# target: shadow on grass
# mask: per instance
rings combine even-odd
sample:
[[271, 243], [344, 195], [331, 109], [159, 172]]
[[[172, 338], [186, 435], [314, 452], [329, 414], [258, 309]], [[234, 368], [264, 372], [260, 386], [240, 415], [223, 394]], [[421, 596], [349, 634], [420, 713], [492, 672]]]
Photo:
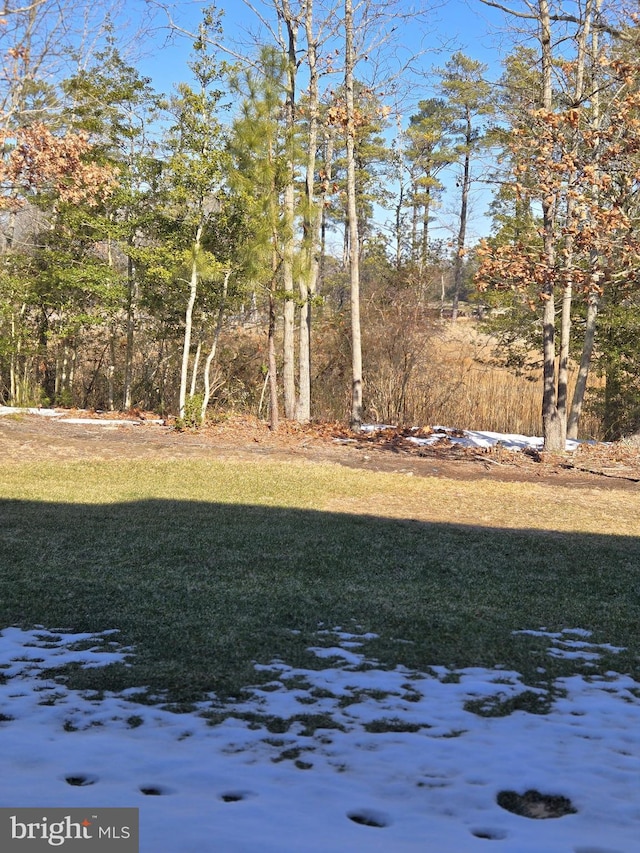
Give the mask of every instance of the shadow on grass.
[[[318, 667], [319, 661], [307, 648], [319, 643], [318, 627], [376, 633], [360, 650], [386, 666], [502, 666], [520, 671], [530, 684], [581, 668], [580, 662], [548, 658], [548, 639], [512, 634], [516, 630], [579, 628], [593, 630], [593, 641], [627, 648], [615, 656], [616, 671], [638, 674], [640, 606], [640, 540], [633, 538], [430, 524], [365, 516], [255, 506], [162, 500], [102, 505], [77, 505], [19, 501], [0, 501], [0, 628], [12, 625], [76, 631], [120, 630], [119, 641], [136, 649], [130, 667], [72, 671], [69, 686], [118, 690], [142, 684], [177, 701], [191, 701], [212, 690], [224, 697], [260, 680], [253, 665], [279, 658], [294, 666]], [[606, 658], [596, 665], [603, 673], [613, 665]]]

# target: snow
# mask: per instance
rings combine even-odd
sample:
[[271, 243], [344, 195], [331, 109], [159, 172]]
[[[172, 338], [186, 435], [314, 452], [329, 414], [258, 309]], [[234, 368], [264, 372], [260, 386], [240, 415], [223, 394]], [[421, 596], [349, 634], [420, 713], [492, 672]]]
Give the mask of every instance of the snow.
[[[433, 426], [429, 435], [423, 435], [407, 436], [407, 440], [421, 446], [433, 445], [443, 440], [465, 447], [472, 447], [487, 449], [500, 446], [508, 450], [517, 451], [528, 449], [542, 450], [544, 442], [542, 437], [474, 430], [461, 430], [443, 426]], [[378, 424], [363, 424], [361, 430], [369, 433], [396, 429], [394, 425]], [[581, 442], [574, 440], [566, 440], [566, 451], [575, 451]], [[356, 439], [339, 439], [340, 443], [349, 443]]]
[[[409, 440], [419, 445], [432, 445], [445, 438], [453, 444], [458, 444], [465, 447], [474, 447], [486, 449], [494, 447], [498, 445], [511, 450], [535, 449], [540, 450], [544, 446], [542, 437], [498, 433], [489, 431], [465, 430], [455, 430], [447, 427], [435, 426], [431, 435], [424, 437], [410, 437]], [[579, 441], [567, 440], [565, 449], [572, 451], [578, 447]]]
[[[441, 665], [418, 673], [402, 667], [387, 670], [366, 655], [367, 635], [339, 626], [320, 626], [314, 651], [319, 669], [299, 669], [280, 659], [256, 668], [271, 677], [267, 684], [249, 689], [243, 699], [224, 707], [232, 716], [213, 726], [202, 713], [222, 709], [213, 695], [192, 713], [182, 714], [132, 701], [133, 689], [100, 697], [70, 690], [47, 671], [68, 662], [90, 667], [129, 660], [136, 650], [119, 645], [117, 631], [75, 635], [59, 629], [4, 629], [0, 634], [0, 741], [3, 771], [0, 783], [0, 807], [139, 807], [141, 853], [378, 853], [414, 852], [471, 853], [489, 848], [508, 853], [631, 853], [637, 850], [640, 827], [640, 685], [624, 674], [576, 675], [557, 680], [550, 713], [536, 714], [518, 710], [505, 717], [480, 716], [464, 708], [467, 701], [503, 702], [533, 688], [524, 685], [518, 672], [469, 668], [454, 673]], [[495, 802], [499, 791], [533, 791], [569, 798], [577, 813], [537, 821], [506, 811]], [[591, 642], [589, 632], [577, 627], [554, 633], [534, 626], [523, 633], [548, 640], [549, 651], [593, 655], [617, 650]], [[274, 734], [254, 721], [271, 717], [296, 718], [284, 734]]]
[[58, 410], [49, 408], [31, 407], [22, 407], [0, 406], [0, 416], [19, 414], [33, 414], [45, 417], [60, 417], [64, 416], [64, 410]]
[[[128, 418], [122, 419], [110, 418], [102, 418], [98, 416], [93, 416], [87, 411], [86, 417], [75, 417], [69, 416], [66, 410], [46, 408], [38, 408], [18, 407], [0, 406], [0, 416], [23, 414], [37, 415], [44, 417], [56, 418], [61, 423], [76, 425], [112, 427], [123, 426], [137, 426], [141, 423], [140, 419], [135, 420]], [[150, 419], [143, 422], [158, 425], [166, 423], [161, 419]]]
[[614, 655], [626, 650], [622, 647], [617, 647], [610, 644], [600, 644], [596, 645], [585, 640], [570, 639], [567, 635], [574, 635], [584, 638], [591, 636], [591, 632], [583, 629], [565, 629], [561, 632], [551, 633], [542, 629], [537, 631], [525, 630], [514, 632], [517, 634], [549, 638], [557, 642], [547, 650], [549, 655], [559, 658], [572, 659], [580, 659], [584, 661], [593, 661], [601, 659], [601, 650]]

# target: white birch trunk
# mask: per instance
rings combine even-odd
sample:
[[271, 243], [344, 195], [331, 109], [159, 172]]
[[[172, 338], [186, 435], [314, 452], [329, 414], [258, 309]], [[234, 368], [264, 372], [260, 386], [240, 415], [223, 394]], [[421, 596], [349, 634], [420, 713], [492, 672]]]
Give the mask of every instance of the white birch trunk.
[[226, 300], [228, 289], [228, 284], [231, 274], [231, 270], [226, 270], [224, 278], [220, 306], [218, 312], [212, 345], [205, 362], [204, 373], [204, 392], [201, 410], [201, 420], [204, 422], [211, 395], [211, 368], [216, 357], [218, 344], [222, 328], [226, 306]]
[[196, 234], [192, 249], [192, 259], [191, 274], [189, 284], [190, 288], [189, 297], [185, 314], [185, 328], [182, 359], [179, 398], [179, 417], [184, 419], [185, 411], [187, 383], [192, 332], [193, 310], [197, 296], [198, 276], [198, 257], [204, 226], [202, 221], [197, 227]]
[[200, 336], [198, 341], [192, 367], [190, 389], [190, 397], [194, 397], [196, 392], [198, 371], [202, 348], [202, 340]]

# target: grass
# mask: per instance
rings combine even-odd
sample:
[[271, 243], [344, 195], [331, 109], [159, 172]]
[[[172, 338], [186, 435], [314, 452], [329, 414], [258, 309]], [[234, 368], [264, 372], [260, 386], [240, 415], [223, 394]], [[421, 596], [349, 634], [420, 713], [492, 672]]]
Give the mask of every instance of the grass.
[[624, 646], [628, 651], [606, 657], [585, 672], [628, 671], [638, 675], [640, 603], [640, 523], [635, 492], [572, 489], [520, 483], [470, 482], [412, 478], [304, 464], [175, 462], [160, 463], [6, 464], [0, 470], [0, 625], [90, 631], [119, 628], [119, 641], [136, 649], [129, 665], [85, 670], [71, 665], [58, 673], [71, 686], [100, 691], [143, 685], [181, 711], [205, 694], [240, 695], [244, 687], [272, 677], [253, 668], [279, 658], [294, 666], [319, 666], [307, 647], [319, 644], [318, 626], [352, 628], [380, 635], [366, 642], [364, 651], [385, 666], [429, 667], [500, 666], [520, 671], [532, 686], [581, 668], [579, 662], [548, 658], [546, 639], [512, 633], [520, 629], [586, 628], [594, 632], [592, 641]]
[[[444, 325], [442, 337], [434, 339], [430, 349], [430, 360], [436, 362], [443, 375], [435, 391], [442, 394], [441, 387], [455, 389], [453, 393], [443, 396], [440, 409], [428, 408], [430, 423], [464, 424], [469, 428], [540, 436], [542, 430], [541, 405], [543, 390], [542, 372], [539, 365], [540, 353], [534, 350], [529, 353], [527, 369], [518, 372], [501, 365], [505, 350], [498, 339], [487, 334], [473, 322], [463, 321]], [[600, 430], [599, 420], [590, 413], [587, 405], [581, 417], [581, 437], [598, 437]], [[577, 364], [569, 362], [569, 401], [572, 397], [577, 376]], [[599, 381], [592, 375], [589, 382], [590, 388]], [[425, 368], [428, 376], [431, 365]]]

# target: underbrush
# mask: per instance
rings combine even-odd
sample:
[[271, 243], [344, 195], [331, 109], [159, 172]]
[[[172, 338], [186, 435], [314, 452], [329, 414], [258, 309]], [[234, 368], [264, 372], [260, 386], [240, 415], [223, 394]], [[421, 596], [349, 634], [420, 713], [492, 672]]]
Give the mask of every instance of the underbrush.
[[[530, 435], [541, 435], [542, 377], [532, 352], [524, 367], [509, 367], [496, 339], [483, 332], [477, 321], [466, 316], [454, 324], [399, 294], [391, 294], [391, 307], [374, 300], [363, 304], [364, 417], [368, 421], [406, 426], [442, 425]], [[217, 356], [209, 369], [209, 418], [228, 412], [269, 417], [269, 405], [266, 331], [260, 324], [228, 327], [220, 335]], [[351, 335], [348, 315], [320, 308], [314, 317], [311, 382], [312, 418], [327, 421], [349, 421], [351, 402]], [[180, 363], [172, 349], [160, 360], [161, 369], [151, 369], [157, 358], [151, 341], [140, 340], [132, 390], [133, 407], [166, 416], [177, 412]], [[77, 365], [76, 388], [57, 403], [106, 410], [120, 403], [95, 368], [96, 358]], [[197, 369], [189, 397], [192, 410], [181, 420], [184, 427], [197, 426], [203, 393], [203, 358], [194, 353], [192, 367]], [[601, 417], [595, 404], [584, 409], [579, 437], [602, 439]], [[282, 372], [282, 340], [277, 340], [278, 382]], [[569, 392], [573, 392], [575, 370], [571, 376]]]
[[[400, 313], [386, 334], [374, 326], [365, 330], [363, 344], [365, 418], [369, 421], [403, 426], [442, 425], [528, 435], [542, 435], [541, 411], [543, 387], [541, 372], [536, 366], [516, 372], [500, 364], [500, 354], [496, 340], [481, 332], [473, 322], [461, 319], [455, 326], [447, 321], [407, 319]], [[319, 331], [321, 355], [316, 363], [313, 384], [314, 416], [321, 420], [348, 420], [350, 405], [350, 348], [348, 330], [340, 325], [332, 325]], [[601, 422], [597, 414], [586, 411], [581, 420], [580, 438], [601, 438]], [[575, 369], [571, 371], [569, 391], [572, 395], [575, 382]]]

